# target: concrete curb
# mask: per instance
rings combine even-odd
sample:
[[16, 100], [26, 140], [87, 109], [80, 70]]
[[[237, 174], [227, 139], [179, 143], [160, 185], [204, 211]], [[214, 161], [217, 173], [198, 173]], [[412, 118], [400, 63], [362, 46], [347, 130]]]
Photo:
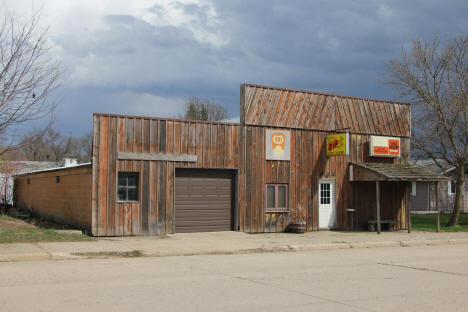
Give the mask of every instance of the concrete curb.
[[[388, 241], [377, 242], [325, 243], [307, 245], [294, 245], [272, 246], [264, 246], [256, 248], [229, 250], [206, 250], [194, 251], [152, 252], [139, 251], [140, 254], [136, 257], [159, 257], [182, 256], [209, 255], [219, 255], [261, 253], [286, 252], [293, 252], [323, 250], [350, 249], [355, 248], [376, 248], [399, 247], [410, 247], [433, 246], [468, 244], [468, 239], [463, 238], [459, 239], [448, 239], [416, 240]], [[0, 255], [0, 262], [36, 261], [39, 260], [71, 260], [92, 259], [115, 258], [121, 258], [118, 255], [120, 251], [107, 251], [115, 255], [103, 256], [83, 255], [78, 255], [66, 252], [55, 252], [49, 253], [45, 252], [39, 253], [23, 253], [4, 255]]]

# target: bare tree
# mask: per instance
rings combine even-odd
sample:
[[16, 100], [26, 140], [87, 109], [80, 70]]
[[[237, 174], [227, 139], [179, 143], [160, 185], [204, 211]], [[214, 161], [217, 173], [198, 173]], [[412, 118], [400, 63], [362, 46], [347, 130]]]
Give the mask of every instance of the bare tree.
[[387, 69], [385, 82], [390, 85], [400, 93], [401, 97], [413, 103], [412, 126], [412, 149], [417, 156], [429, 157], [442, 168], [441, 159], [457, 168], [457, 181], [455, 201], [451, 217], [447, 226], [457, 226], [459, 215], [462, 204], [462, 198], [464, 183], [464, 168], [468, 158], [468, 64], [467, 60], [468, 44], [468, 36], [461, 35], [442, 43], [437, 37], [429, 42], [414, 41], [411, 50], [407, 51], [404, 48], [400, 57], [391, 60], [385, 64]]
[[[48, 36], [48, 29], [42, 30], [39, 25], [40, 15], [35, 13], [29, 18], [21, 18], [3, 7], [3, 17], [0, 18], [0, 133], [3, 139], [0, 156], [18, 147], [15, 132], [19, 126], [29, 123], [34, 120], [43, 119], [51, 121], [56, 104], [47, 100], [50, 93], [59, 86], [60, 69], [57, 63], [49, 57], [49, 48], [47, 44]], [[39, 131], [38, 135], [43, 134]]]
[[227, 109], [222, 105], [214, 101], [202, 100], [196, 97], [191, 97], [186, 101], [185, 114], [181, 116], [186, 119], [193, 120], [203, 120], [218, 121], [227, 118]]
[[67, 153], [72, 154], [66, 156], [72, 156], [77, 159], [79, 163], [88, 162], [91, 160], [92, 146], [92, 132], [87, 133], [80, 137], [66, 136], [59, 131], [49, 127], [42, 135], [40, 135], [43, 131], [39, 129], [34, 129], [23, 135], [23, 136], [20, 142], [21, 148], [19, 149], [27, 160], [42, 161], [61, 162]]

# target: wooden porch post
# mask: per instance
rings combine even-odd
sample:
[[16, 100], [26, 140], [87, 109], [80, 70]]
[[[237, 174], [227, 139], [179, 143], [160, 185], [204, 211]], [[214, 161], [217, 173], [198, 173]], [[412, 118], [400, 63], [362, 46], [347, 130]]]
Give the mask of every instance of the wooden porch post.
[[407, 192], [408, 196], [407, 195], [408, 200], [407, 215], [407, 225], [408, 233], [411, 233], [411, 205], [410, 192], [412, 186], [411, 183], [412, 182], [408, 182]]
[[438, 180], [435, 184], [436, 192], [436, 201], [437, 219], [437, 232], [440, 232], [440, 218], [439, 201], [439, 192], [438, 185], [439, 187], [439, 183]]
[[376, 203], [377, 221], [377, 232], [379, 235], [381, 231], [380, 214], [380, 194], [379, 181], [376, 181]]

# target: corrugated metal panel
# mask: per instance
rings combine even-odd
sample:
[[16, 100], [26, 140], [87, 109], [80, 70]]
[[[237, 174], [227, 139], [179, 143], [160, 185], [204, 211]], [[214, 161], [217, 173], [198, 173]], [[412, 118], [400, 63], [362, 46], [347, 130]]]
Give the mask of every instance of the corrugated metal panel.
[[218, 231], [228, 231], [232, 230], [233, 185], [232, 172], [225, 170], [217, 170], [179, 169], [176, 171], [175, 186], [175, 232], [195, 232]]
[[329, 131], [348, 128], [351, 133], [410, 137], [410, 106], [406, 103], [360, 98], [299, 90], [294, 90], [246, 84], [241, 93], [244, 97], [241, 103], [241, 121], [248, 125], [254, 125], [289, 128]]

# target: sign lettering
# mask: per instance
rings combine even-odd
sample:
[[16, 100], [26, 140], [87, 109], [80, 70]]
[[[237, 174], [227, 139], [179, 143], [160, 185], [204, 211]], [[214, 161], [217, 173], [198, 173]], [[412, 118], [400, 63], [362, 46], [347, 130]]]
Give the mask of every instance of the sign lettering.
[[347, 133], [339, 133], [337, 134], [333, 134], [327, 135], [326, 139], [327, 147], [327, 156], [349, 155], [349, 134]]

